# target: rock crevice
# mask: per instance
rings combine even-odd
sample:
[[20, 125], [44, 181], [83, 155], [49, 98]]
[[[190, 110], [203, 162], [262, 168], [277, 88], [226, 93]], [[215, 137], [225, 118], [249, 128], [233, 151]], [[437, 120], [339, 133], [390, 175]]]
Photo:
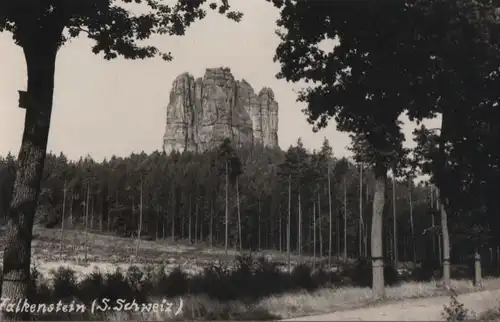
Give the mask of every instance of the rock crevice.
[[259, 144], [268, 147], [278, 147], [278, 104], [275, 100], [273, 91], [266, 86], [257, 94], [246, 80], [236, 81], [229, 68], [208, 68], [203, 77], [196, 79], [188, 73], [181, 74], [173, 82], [166, 114], [166, 128], [164, 136], [163, 148], [168, 153], [174, 150], [183, 151], [202, 152], [217, 146], [226, 138], [230, 138], [232, 142], [239, 146]]

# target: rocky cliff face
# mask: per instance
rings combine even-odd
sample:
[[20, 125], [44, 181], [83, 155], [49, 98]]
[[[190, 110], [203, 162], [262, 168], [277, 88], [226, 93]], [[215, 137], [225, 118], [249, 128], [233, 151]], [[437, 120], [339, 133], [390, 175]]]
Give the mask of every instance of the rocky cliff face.
[[206, 70], [204, 77], [195, 79], [188, 73], [181, 74], [174, 80], [167, 109], [166, 128], [163, 146], [166, 152], [176, 151], [196, 151], [200, 152], [217, 146], [226, 138], [230, 138], [232, 142], [238, 145], [244, 145], [261, 144], [268, 147], [278, 147], [278, 105], [274, 98], [274, 92], [269, 88], [263, 88], [257, 95], [249, 83], [244, 80], [236, 81], [229, 68], [214, 68]]

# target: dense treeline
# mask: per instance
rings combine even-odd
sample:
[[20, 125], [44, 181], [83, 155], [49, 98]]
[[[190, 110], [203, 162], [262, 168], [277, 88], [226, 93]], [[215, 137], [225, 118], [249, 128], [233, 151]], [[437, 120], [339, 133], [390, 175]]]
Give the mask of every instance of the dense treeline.
[[[227, 175], [228, 247], [246, 250], [269, 249], [287, 251], [289, 238], [291, 253], [334, 258], [370, 257], [370, 234], [373, 193], [373, 175], [370, 168], [346, 159], [335, 157], [327, 139], [319, 151], [306, 151], [300, 140], [286, 151], [256, 147], [234, 150], [229, 141], [224, 142], [218, 149], [200, 154], [174, 152], [168, 155], [160, 152], [133, 154], [126, 158], [114, 157], [99, 163], [88, 157], [72, 162], [63, 155], [48, 154], [45, 166], [36, 222], [51, 228], [60, 226], [63, 217], [65, 227], [112, 233], [122, 236], [155, 239], [182, 240], [214, 246], [225, 246], [226, 184], [226, 162], [228, 167]], [[385, 258], [419, 262], [429, 258], [436, 261], [440, 258], [439, 218], [435, 188], [426, 184], [416, 183], [410, 177], [392, 181], [387, 185], [384, 230]], [[9, 155], [3, 162], [13, 158]]]

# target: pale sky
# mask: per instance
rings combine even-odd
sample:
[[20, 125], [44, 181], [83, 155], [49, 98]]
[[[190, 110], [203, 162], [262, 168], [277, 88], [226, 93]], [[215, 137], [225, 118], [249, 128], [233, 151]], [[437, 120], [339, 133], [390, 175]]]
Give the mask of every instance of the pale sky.
[[[229, 67], [236, 79], [245, 78], [258, 92], [264, 85], [272, 88], [279, 106], [279, 145], [284, 149], [301, 137], [306, 148], [312, 149], [321, 147], [324, 136], [329, 139], [335, 155], [339, 157], [346, 155], [346, 147], [349, 143], [348, 134], [336, 132], [334, 121], [327, 128], [315, 134], [301, 111], [305, 104], [296, 102], [296, 92], [301, 86], [275, 79], [275, 75], [279, 70], [279, 64], [272, 61], [279, 40], [274, 33], [278, 10], [264, 0], [232, 0], [236, 8], [244, 12], [243, 22], [236, 23], [214, 13], [193, 25], [183, 37], [156, 37], [151, 41], [164, 51], [170, 51], [175, 58], [169, 63], [158, 59], [138, 61], [122, 60], [107, 61], [91, 53], [90, 41], [84, 38], [74, 40], [61, 49], [57, 58], [54, 104], [48, 150], [56, 153], [63, 152], [72, 160], [90, 154], [96, 161], [113, 155], [126, 156], [133, 152], [161, 150], [169, 94], [173, 80], [181, 73], [188, 72], [197, 77], [202, 77], [206, 68]], [[13, 44], [10, 33], [0, 34], [0, 126], [0, 155], [5, 155], [10, 151], [16, 156], [19, 150], [24, 122], [24, 110], [18, 108], [18, 89], [26, 90], [26, 71], [24, 57], [20, 48]], [[410, 139], [411, 127], [407, 126], [405, 133]]]

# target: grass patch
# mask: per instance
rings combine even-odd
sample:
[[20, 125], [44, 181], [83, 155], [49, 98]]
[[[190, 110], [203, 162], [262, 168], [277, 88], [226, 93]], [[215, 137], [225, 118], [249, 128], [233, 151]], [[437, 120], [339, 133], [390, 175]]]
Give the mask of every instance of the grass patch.
[[[366, 280], [357, 281], [355, 277], [363, 271], [358, 268], [364, 264], [355, 265], [354, 271], [330, 272], [312, 268], [304, 264], [296, 266], [291, 273], [281, 271], [272, 263], [263, 258], [255, 260], [249, 256], [241, 256], [233, 265], [235, 269], [213, 264], [205, 268], [201, 273], [190, 275], [178, 268], [167, 274], [164, 268], [157, 265], [144, 268], [132, 266], [125, 270], [118, 268], [113, 272], [104, 273], [97, 270], [81, 279], [76, 279], [76, 272], [69, 268], [61, 267], [51, 272], [50, 278], [44, 277], [34, 270], [35, 284], [32, 303], [54, 303], [58, 301], [83, 303], [90, 308], [92, 301], [106, 298], [113, 302], [120, 298], [130, 303], [160, 303], [164, 299], [177, 303], [182, 299], [184, 304], [182, 314], [174, 318], [163, 312], [123, 312], [88, 314], [90, 312], [46, 314], [36, 316], [36, 320], [153, 320], [157, 321], [172, 320], [271, 320], [326, 313], [378, 304], [371, 300], [372, 295], [370, 287], [361, 287]], [[446, 290], [435, 282], [399, 282], [386, 288], [388, 301], [446, 295]], [[453, 287], [459, 294], [478, 290], [469, 281], [453, 281]], [[487, 288], [500, 288], [500, 279], [486, 279], [483, 284]]]
[[[372, 292], [370, 288], [354, 287], [342, 287], [340, 288], [325, 288], [312, 293], [300, 292], [293, 294], [284, 294], [263, 299], [258, 305], [271, 313], [286, 318], [292, 318], [310, 315], [323, 314], [339, 311], [372, 306], [380, 304], [380, 301], [372, 301]], [[424, 298], [449, 295], [449, 291], [444, 288], [438, 282], [405, 282], [399, 285], [386, 287], [386, 298], [383, 303], [405, 300], [409, 299]], [[452, 287], [457, 294], [462, 294], [479, 291], [469, 280], [451, 280]], [[483, 289], [496, 289], [500, 288], [500, 279], [496, 278], [494, 279], [485, 279], [483, 282]]]
[[[278, 252], [261, 252], [241, 256], [232, 251], [233, 260], [226, 266], [220, 261], [224, 254], [220, 249], [182, 243], [173, 245], [165, 241], [141, 241], [141, 256], [134, 258], [136, 246], [135, 240], [100, 234], [89, 234], [88, 262], [82, 262], [85, 236], [83, 232], [77, 231], [66, 232], [67, 236], [71, 235], [71, 246], [65, 246], [63, 260], [59, 261], [60, 231], [36, 228], [34, 242], [34, 263], [34, 281], [33, 302], [46, 303], [77, 301], [89, 305], [93, 300], [106, 298], [115, 300], [119, 298], [139, 303], [184, 300], [183, 314], [174, 319], [179, 320], [272, 320], [358, 308], [379, 304], [372, 300], [371, 283], [371, 263], [365, 260], [341, 262], [334, 261], [332, 267], [326, 268], [323, 259], [317, 258], [313, 268], [311, 258], [301, 257], [301, 265], [296, 256], [292, 257], [292, 272], [285, 270], [286, 255]], [[420, 279], [430, 274], [415, 274], [414, 270], [401, 275], [389, 264], [384, 271], [386, 286], [386, 301], [391, 301], [447, 295], [447, 291], [434, 281], [410, 282], [412, 278]], [[109, 313], [87, 314], [48, 314], [36, 316], [37, 320], [172, 320], [171, 316], [161, 313]], [[451, 283], [458, 294], [477, 291], [468, 280], [455, 280]], [[484, 279], [483, 286], [488, 289], [500, 288], [500, 279]]]

